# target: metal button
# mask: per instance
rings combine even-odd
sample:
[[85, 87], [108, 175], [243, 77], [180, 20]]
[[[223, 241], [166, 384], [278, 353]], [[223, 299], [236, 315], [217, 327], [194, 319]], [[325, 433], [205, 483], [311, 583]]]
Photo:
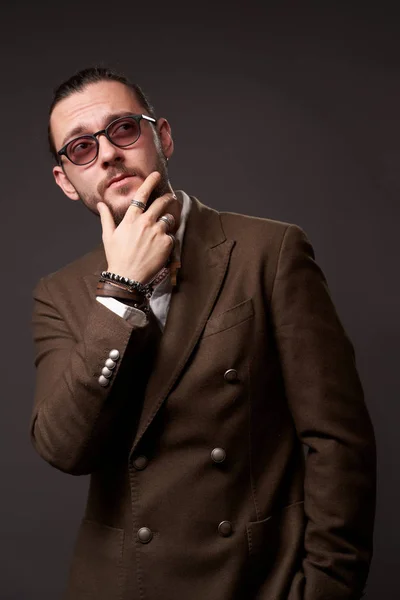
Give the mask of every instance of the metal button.
[[98, 378], [98, 380], [99, 384], [104, 387], [107, 387], [109, 384], [109, 379], [108, 379], [102, 375]]
[[231, 535], [232, 531], [232, 526], [231, 522], [227, 521], [223, 521], [219, 524], [218, 529], [218, 533], [223, 537], [227, 537]]
[[138, 470], [142, 470], [146, 468], [148, 464], [148, 458], [142, 455], [137, 457], [136, 457], [134, 461], [133, 462], [133, 466]]
[[237, 371], [234, 369], [228, 369], [224, 374], [224, 379], [228, 382], [233, 382], [237, 380]]
[[109, 358], [110, 358], [115, 361], [119, 359], [120, 355], [119, 351], [116, 349], [114, 349], [109, 352]]
[[109, 369], [111, 370], [115, 368], [116, 364], [116, 362], [110, 358], [108, 358], [105, 362], [105, 366]]
[[112, 372], [109, 368], [105, 367], [103, 367], [102, 371], [102, 375], [106, 378], [110, 378], [112, 376]]
[[211, 453], [211, 457], [214, 462], [217, 463], [221, 463], [225, 460], [226, 456], [226, 451], [222, 448], [214, 448]]
[[153, 536], [152, 532], [148, 527], [143, 527], [138, 530], [137, 536], [140, 542], [144, 544], [150, 542]]

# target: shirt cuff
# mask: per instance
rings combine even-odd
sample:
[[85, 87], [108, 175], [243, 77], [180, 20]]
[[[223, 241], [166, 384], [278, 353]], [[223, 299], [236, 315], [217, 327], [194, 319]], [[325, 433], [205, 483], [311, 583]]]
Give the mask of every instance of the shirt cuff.
[[141, 326], [146, 325], [148, 321], [146, 314], [142, 311], [136, 308], [129, 306], [118, 300], [114, 298], [110, 297], [96, 296], [96, 300], [108, 308], [113, 312], [121, 317], [130, 323], [134, 325]]

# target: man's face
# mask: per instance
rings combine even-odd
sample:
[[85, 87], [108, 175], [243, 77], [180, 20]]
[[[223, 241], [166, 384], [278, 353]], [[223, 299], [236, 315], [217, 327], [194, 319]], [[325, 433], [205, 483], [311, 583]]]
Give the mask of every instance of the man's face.
[[[110, 209], [117, 225], [121, 221], [138, 188], [152, 171], [156, 170], [161, 173], [161, 181], [149, 198], [148, 205], [157, 197], [170, 190], [166, 161], [173, 153], [173, 143], [168, 122], [164, 119], [159, 119], [157, 123], [157, 135], [154, 130], [155, 126], [143, 119], [140, 122], [141, 135], [133, 145], [123, 148], [116, 147], [103, 135], [98, 136], [99, 152], [97, 158], [87, 165], [79, 166], [72, 163], [63, 155], [63, 168], [57, 165], [53, 170], [56, 182], [68, 197], [74, 200], [81, 200], [93, 213], [98, 214], [97, 202], [105, 202]], [[118, 116], [146, 113], [131, 89], [121, 83], [112, 81], [103, 81], [89, 85], [81, 92], [76, 92], [59, 102], [55, 107], [51, 115], [50, 124], [54, 142], [57, 150], [64, 146], [67, 142], [83, 134], [92, 134], [104, 128]], [[110, 184], [111, 179], [123, 175], [127, 176], [120, 181]], [[80, 133], [70, 134], [76, 127], [81, 127]]]

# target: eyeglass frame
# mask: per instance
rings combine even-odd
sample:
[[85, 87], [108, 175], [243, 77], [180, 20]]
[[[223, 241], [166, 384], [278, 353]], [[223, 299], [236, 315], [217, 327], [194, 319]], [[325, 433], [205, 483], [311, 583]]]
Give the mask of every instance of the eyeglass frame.
[[[103, 129], [93, 134], [82, 134], [68, 141], [58, 152], [60, 166], [61, 164], [61, 156], [65, 156], [71, 163], [77, 166], [84, 166], [91, 163], [98, 157], [99, 149], [99, 140], [97, 139], [99, 135], [104, 135], [110, 143], [119, 148], [125, 148], [132, 145], [137, 142], [141, 134], [140, 121], [144, 119], [154, 124], [158, 121], [154, 118], [144, 114], [129, 114], [117, 118], [112, 121]], [[122, 146], [114, 142], [110, 137], [108, 133], [108, 129], [117, 122], [127, 118], [131, 118], [137, 122], [139, 132], [137, 137], [134, 141]], [[95, 156], [89, 161], [85, 163], [76, 163], [67, 155], [67, 147], [72, 143], [81, 138], [87, 138], [94, 139], [96, 144], [97, 150]]]

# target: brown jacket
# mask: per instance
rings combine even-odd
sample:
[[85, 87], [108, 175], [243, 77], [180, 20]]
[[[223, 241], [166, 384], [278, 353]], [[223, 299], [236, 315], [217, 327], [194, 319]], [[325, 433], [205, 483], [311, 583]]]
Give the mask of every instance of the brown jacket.
[[[154, 316], [145, 324], [133, 326], [95, 300], [97, 278], [106, 265], [103, 246], [39, 282], [36, 288], [33, 323], [36, 348], [37, 384], [31, 427], [32, 442], [41, 456], [52, 465], [69, 474], [91, 476], [87, 505], [76, 543], [66, 599], [71, 600], [349, 600], [361, 597], [370, 564], [375, 503], [375, 450], [374, 435], [356, 368], [353, 348], [335, 311], [323, 273], [315, 261], [313, 250], [304, 232], [296, 225], [230, 213], [217, 213], [194, 198], [185, 234], [179, 283], [173, 294], [165, 331], [161, 337]], [[120, 353], [107, 388], [97, 380], [112, 349]], [[302, 444], [309, 449], [306, 460]]]

